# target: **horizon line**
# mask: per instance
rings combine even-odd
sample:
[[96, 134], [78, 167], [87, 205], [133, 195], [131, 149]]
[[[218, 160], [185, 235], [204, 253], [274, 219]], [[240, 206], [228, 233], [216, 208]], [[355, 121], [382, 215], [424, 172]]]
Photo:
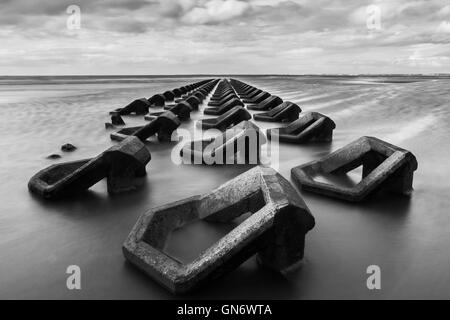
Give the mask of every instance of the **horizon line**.
[[29, 74], [7, 75], [0, 75], [0, 77], [91, 77], [120, 76], [139, 77], [158, 76], [162, 77], [181, 76], [415, 76], [430, 76], [443, 75], [450, 76], [450, 73], [360, 73], [356, 74], [348, 73], [322, 73], [300, 74], [266, 73], [268, 74], [223, 74], [219, 73], [215, 74], [211, 73], [199, 73], [197, 74]]

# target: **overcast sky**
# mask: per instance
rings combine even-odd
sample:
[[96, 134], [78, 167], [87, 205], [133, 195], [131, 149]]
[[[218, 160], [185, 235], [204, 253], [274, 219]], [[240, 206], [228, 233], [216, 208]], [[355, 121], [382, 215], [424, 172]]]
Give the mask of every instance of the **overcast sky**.
[[[450, 0], [310, 0], [124, 0], [0, 0], [0, 75], [41, 74], [161, 74], [236, 73], [240, 74], [383, 73], [450, 73]], [[66, 12], [68, 5], [78, 5], [81, 10], [81, 29], [71, 31], [67, 26], [67, 20], [71, 16]]]

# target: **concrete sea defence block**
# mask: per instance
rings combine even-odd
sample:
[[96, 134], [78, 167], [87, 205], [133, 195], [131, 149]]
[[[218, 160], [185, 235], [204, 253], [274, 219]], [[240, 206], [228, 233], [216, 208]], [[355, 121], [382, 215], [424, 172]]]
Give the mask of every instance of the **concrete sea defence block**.
[[[179, 117], [178, 118], [182, 121], [186, 120], [190, 118], [190, 114], [192, 110], [190, 104], [184, 101], [181, 102], [167, 109]], [[165, 111], [161, 112], [153, 112], [149, 114], [150, 115], [144, 117], [146, 121], [147, 120], [154, 120], [154, 118], [164, 114]]]
[[210, 165], [233, 164], [258, 164], [260, 160], [260, 150], [262, 145], [266, 143], [266, 139], [264, 135], [256, 125], [248, 121], [244, 121], [239, 124], [227, 130], [218, 136], [214, 138], [196, 141], [191, 141], [185, 144], [180, 153], [183, 158], [183, 164], [203, 164]]
[[104, 178], [107, 177], [108, 189], [108, 193], [117, 193], [135, 189], [135, 178], [143, 176], [146, 174], [145, 166], [151, 159], [150, 153], [143, 143], [136, 137], [130, 137], [120, 143], [110, 148], [95, 158], [56, 164], [48, 167], [40, 171], [29, 180], [28, 187], [30, 191], [46, 199], [54, 199], [75, 194], [86, 190]]
[[[362, 137], [357, 140], [319, 160], [315, 161], [296, 167], [291, 170], [291, 174], [294, 181], [304, 190], [349, 201], [361, 201], [378, 190], [382, 189], [402, 194], [408, 195], [412, 192], [413, 174], [418, 166], [415, 156], [410, 152], [376, 138], [372, 137]], [[321, 174], [330, 175], [343, 175], [359, 166], [363, 166], [362, 180], [353, 187], [343, 187], [331, 184], [317, 181], [313, 178]]]
[[253, 115], [254, 120], [261, 121], [270, 122], [274, 122], [293, 121], [298, 119], [299, 115], [302, 110], [299, 106], [291, 102], [286, 101], [267, 112], [256, 114]]
[[271, 96], [270, 93], [263, 91], [249, 98], [242, 98], [241, 96], [242, 101], [247, 104], [256, 104], [260, 103]]
[[251, 116], [249, 112], [241, 106], [237, 106], [220, 116], [216, 118], [210, 119], [205, 119], [199, 120], [196, 124], [197, 127], [205, 130], [208, 129], [213, 129], [224, 130], [231, 126], [235, 125], [243, 121], [250, 120]]
[[214, 100], [210, 99], [209, 103], [208, 101], [208, 106], [213, 107], [218, 107], [224, 104], [230, 100], [235, 99], [238, 97], [233, 93], [235, 92], [229, 92], [229, 93], [223, 96], [219, 99]]
[[170, 141], [173, 131], [176, 130], [181, 123], [177, 116], [170, 111], [166, 111], [146, 125], [144, 126], [132, 127], [124, 128], [117, 132], [111, 133], [110, 137], [112, 140], [121, 141], [127, 137], [131, 135], [138, 137], [142, 141], [147, 140], [150, 136], [157, 135], [159, 141]]
[[150, 102], [146, 99], [143, 98], [135, 100], [128, 105], [123, 108], [116, 109], [116, 110], [111, 113], [112, 115], [116, 114], [123, 115], [127, 115], [133, 113], [137, 114], [138, 115], [143, 115], [147, 114], [150, 106], [151, 106]]
[[247, 108], [250, 110], [261, 110], [259, 111], [269, 110], [274, 108], [279, 105], [283, 103], [283, 101], [280, 97], [276, 96], [270, 96], [261, 102], [255, 105], [249, 105]]
[[267, 135], [270, 140], [274, 136], [278, 136], [279, 141], [283, 142], [300, 144], [310, 142], [331, 142], [333, 131], [336, 127], [334, 122], [329, 118], [322, 114], [317, 112], [307, 112], [300, 114], [298, 119], [293, 122], [286, 127], [271, 129], [267, 130]]
[[112, 115], [111, 116], [111, 123], [114, 125], [125, 125], [125, 123], [121, 116], [119, 115], [121, 114], [114, 114]]
[[[305, 203], [289, 182], [273, 169], [258, 166], [240, 175], [207, 194], [192, 197], [149, 210], [140, 217], [123, 245], [123, 252], [126, 259], [164, 287], [174, 293], [184, 293], [195, 289], [233, 270], [256, 253], [257, 260], [261, 265], [282, 273], [298, 265], [304, 255], [305, 234], [314, 227], [315, 221]], [[227, 222], [247, 213], [252, 214], [226, 235], [200, 254], [194, 261], [184, 264], [164, 253], [164, 246], [172, 231], [194, 221], [203, 219], [208, 221]]]
[[235, 97], [216, 107], [212, 107], [204, 109], [204, 114], [209, 115], [221, 115], [228, 111], [237, 106], [241, 106], [244, 107], [244, 105], [241, 100]]
[[151, 106], [156, 107], [163, 107], [165, 104], [166, 99], [164, 95], [162, 94], [156, 94], [149, 98], [148, 100]]
[[175, 96], [173, 92], [169, 90], [169, 91], [164, 92], [163, 95], [165, 99], [166, 103], [168, 101], [173, 101], [175, 98]]

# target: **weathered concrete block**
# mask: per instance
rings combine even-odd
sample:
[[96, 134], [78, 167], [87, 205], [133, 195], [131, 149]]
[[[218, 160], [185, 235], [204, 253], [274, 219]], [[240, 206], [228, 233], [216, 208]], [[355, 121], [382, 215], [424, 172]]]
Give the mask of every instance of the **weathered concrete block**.
[[162, 94], [156, 94], [147, 100], [149, 101], [149, 102], [151, 106], [158, 107], [163, 107], [165, 104], [165, 96]]
[[113, 114], [115, 115], [111, 115], [111, 123], [114, 125], [125, 125], [125, 123], [121, 116], [118, 114]]
[[274, 122], [293, 121], [298, 119], [299, 115], [302, 110], [299, 106], [291, 102], [283, 102], [283, 103], [269, 111], [253, 115], [254, 120], [261, 121], [270, 122]]
[[258, 164], [260, 160], [260, 153], [261, 145], [265, 144], [266, 140], [265, 136], [256, 125], [249, 121], [245, 121], [227, 130], [217, 137], [199, 141], [192, 141], [187, 143], [180, 152], [184, 164], [205, 164], [209, 165], [228, 164]]
[[180, 96], [188, 91], [182, 87], [183, 88], [183, 92], [180, 88], [177, 88], [171, 91], [174, 93], [176, 99], [177, 98], [182, 97]]
[[228, 102], [229, 100], [236, 99], [237, 97], [234, 92], [229, 92], [228, 94], [220, 96], [220, 98], [216, 99], [212, 99], [212, 97], [208, 103], [208, 106], [213, 107], [218, 107]]
[[151, 158], [149, 151], [141, 141], [135, 137], [130, 137], [120, 143], [110, 148], [95, 158], [56, 164], [42, 170], [32, 177], [29, 182], [28, 187], [30, 191], [46, 199], [53, 199], [71, 195], [86, 190], [104, 178], [108, 178], [108, 193], [118, 193], [136, 188], [135, 182], [135, 178], [140, 177], [146, 174], [145, 167]]
[[[190, 104], [184, 101], [178, 103], [174, 106], [168, 107], [168, 110], [178, 116], [178, 118], [182, 121], [186, 120], [190, 118], [190, 114], [192, 110]], [[152, 120], [156, 117], [162, 115], [165, 111], [161, 112], [153, 112], [148, 115], [150, 116], [148, 116], [143, 117], [147, 120]]]
[[[288, 181], [273, 169], [258, 166], [242, 174], [207, 194], [192, 197], [163, 206], [152, 209], [141, 216], [122, 247], [125, 258], [167, 289], [175, 293], [183, 293], [194, 289], [234, 269], [256, 253], [258, 262], [264, 266], [279, 272], [284, 272], [298, 265], [304, 255], [305, 234], [314, 227], [315, 221], [305, 203]], [[202, 253], [192, 262], [184, 264], [171, 257], [163, 252], [166, 241], [173, 230], [191, 222], [202, 219], [219, 222], [231, 221], [247, 212], [252, 214], [226, 235]]]
[[[350, 201], [359, 201], [363, 200], [372, 193], [380, 189], [384, 189], [398, 193], [410, 195], [412, 189], [413, 173], [417, 168], [418, 165], [415, 156], [410, 152], [376, 138], [372, 137], [362, 137], [357, 140], [319, 160], [315, 161], [293, 168], [291, 171], [292, 179], [305, 190]], [[363, 166], [362, 180], [358, 184], [353, 187], [343, 187], [321, 182], [315, 181], [314, 177], [321, 174], [330, 175], [342, 175], [360, 166]]]
[[244, 103], [251, 104], [256, 104], [260, 103], [271, 96], [268, 92], [263, 91], [250, 98], [245, 98], [241, 97], [241, 98]]
[[286, 127], [267, 130], [267, 135], [270, 140], [274, 136], [278, 136], [280, 142], [285, 142], [292, 143], [321, 142], [328, 142], [332, 140], [332, 136], [335, 124], [331, 119], [322, 114], [315, 112], [307, 112], [300, 115], [299, 119], [293, 122]]
[[197, 98], [200, 103], [202, 103], [206, 96], [206, 95], [199, 91], [197, 91], [192, 95]]
[[139, 99], [135, 100], [125, 107], [117, 109], [113, 112], [109, 114], [115, 115], [113, 114], [125, 115], [133, 113], [140, 115], [142, 115], [147, 114], [150, 106], [150, 104], [148, 100], [144, 98]]
[[163, 95], [165, 99], [166, 103], [168, 101], [173, 101], [175, 98], [175, 96], [173, 92], [171, 91], [167, 91], [163, 93]]
[[111, 133], [110, 137], [112, 140], [121, 141], [127, 137], [131, 135], [138, 137], [141, 141], [145, 141], [151, 136], [156, 135], [160, 141], [170, 141], [173, 131], [176, 130], [181, 123], [180, 122], [176, 115], [169, 111], [166, 111], [148, 124], [144, 126], [132, 127], [125, 128], [117, 132]]
[[244, 107], [244, 105], [241, 100], [235, 97], [227, 101], [223, 104], [217, 107], [212, 107], [204, 109], [204, 114], [211, 115], [221, 115], [228, 111], [237, 106], [241, 106]]
[[192, 95], [185, 99], [185, 102], [189, 104], [192, 110], [198, 110], [201, 103], [201, 101], [196, 97]]
[[247, 108], [250, 110], [261, 110], [259, 111], [269, 110], [274, 108], [279, 105], [283, 103], [283, 101], [280, 97], [276, 96], [270, 96], [261, 102], [255, 105], [249, 105]]
[[216, 118], [210, 119], [205, 119], [199, 120], [196, 124], [196, 126], [205, 130], [214, 128], [215, 129], [224, 130], [229, 127], [237, 124], [243, 121], [251, 119], [251, 115], [247, 110], [240, 106], [237, 106], [220, 116]]

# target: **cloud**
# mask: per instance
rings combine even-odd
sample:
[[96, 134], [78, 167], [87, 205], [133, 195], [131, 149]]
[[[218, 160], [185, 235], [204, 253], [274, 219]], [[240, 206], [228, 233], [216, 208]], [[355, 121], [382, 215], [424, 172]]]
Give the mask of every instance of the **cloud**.
[[203, 6], [195, 6], [183, 16], [182, 21], [183, 21], [189, 24], [211, 24], [218, 23], [226, 21], [242, 16], [250, 7], [249, 3], [243, 1], [237, 0], [211, 0], [206, 2]]
[[[450, 7], [447, 0], [372, 0], [364, 2], [357, 0], [133, 0], [126, 1], [113, 0], [0, 0], [0, 35], [2, 42], [0, 53], [0, 74], [53, 73], [222, 73], [232, 72], [247, 73], [348, 73], [361, 72], [415, 72], [414, 64], [429, 72], [450, 72], [449, 53], [450, 35]], [[75, 32], [66, 29], [67, 6], [76, 2], [81, 8], [81, 29]], [[380, 7], [381, 30], [369, 30], [367, 26], [367, 7], [370, 3]]]

